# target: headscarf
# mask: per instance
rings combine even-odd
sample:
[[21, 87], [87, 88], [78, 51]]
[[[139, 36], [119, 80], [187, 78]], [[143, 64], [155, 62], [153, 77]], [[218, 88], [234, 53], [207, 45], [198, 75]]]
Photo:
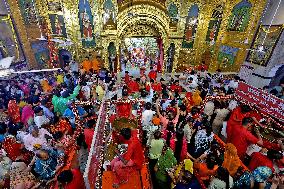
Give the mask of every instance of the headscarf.
[[14, 124], [15, 123], [19, 123], [21, 120], [20, 112], [20, 108], [16, 102], [16, 100], [10, 100], [8, 104], [8, 114], [11, 118]]
[[272, 170], [269, 168], [265, 166], [263, 166], [256, 168], [252, 173], [252, 175], [255, 181], [259, 183], [265, 182], [272, 174]]
[[200, 91], [196, 90], [195, 90], [192, 97], [193, 103], [196, 107], [197, 106], [201, 105], [202, 99], [200, 96]]
[[30, 105], [26, 105], [22, 110], [22, 114], [21, 119], [25, 126], [26, 124], [26, 126], [30, 124], [31, 118], [32, 120], [34, 116], [34, 112], [31, 106]]
[[156, 177], [160, 180], [166, 180], [167, 178], [167, 169], [173, 168], [177, 163], [177, 161], [172, 150], [169, 147], [166, 152], [160, 156], [157, 162], [158, 167], [158, 171], [156, 173]]
[[241, 165], [241, 160], [239, 158], [237, 154], [237, 150], [235, 146], [233, 144], [229, 143], [225, 145], [224, 160], [222, 166], [228, 170], [231, 176], [234, 176], [238, 169]]
[[189, 173], [193, 173], [193, 162], [189, 159], [185, 159], [184, 162], [185, 170], [191, 172]]

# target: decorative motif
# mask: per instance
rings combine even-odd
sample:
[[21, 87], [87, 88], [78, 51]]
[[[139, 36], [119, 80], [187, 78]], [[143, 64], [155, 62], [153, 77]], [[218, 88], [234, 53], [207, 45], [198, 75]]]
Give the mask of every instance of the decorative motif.
[[25, 25], [36, 24], [38, 23], [36, 22], [38, 22], [36, 13], [34, 5], [33, 0], [20, 0], [18, 1], [20, 10], [24, 21]]
[[44, 68], [48, 68], [49, 56], [50, 52], [48, 48], [48, 44], [47, 41], [35, 41], [37, 42], [32, 42], [31, 45], [35, 55], [35, 57], [37, 61], [37, 62], [40, 66], [40, 67]]
[[48, 0], [47, 7], [48, 5], [48, 11], [53, 13], [57, 13], [62, 12], [62, 5], [60, 1], [58, 0]]
[[252, 5], [248, 0], [243, 0], [234, 7], [232, 11], [232, 15], [231, 15], [229, 20], [228, 31], [233, 31], [244, 32], [246, 29], [249, 23], [251, 11]]
[[222, 20], [223, 11], [223, 7], [224, 6], [220, 5], [215, 9], [214, 8], [211, 19], [209, 23], [208, 29], [206, 37], [206, 42], [208, 42], [212, 45], [214, 45], [217, 39], [220, 27]]
[[[270, 27], [268, 26], [261, 25], [258, 29], [257, 34], [253, 41], [251, 48], [252, 50], [249, 51], [248, 55], [246, 60], [252, 63], [264, 66], [267, 66], [269, 60], [273, 53], [273, 51], [283, 31], [283, 26], [281, 25], [275, 25]], [[261, 51], [257, 50], [262, 46], [263, 46], [264, 51]]]
[[222, 68], [226, 68], [226, 67], [234, 65], [235, 58], [239, 49], [237, 48], [232, 47], [223, 45], [224, 46], [221, 46], [219, 51], [218, 58], [219, 67], [222, 69]]
[[195, 39], [197, 30], [198, 22], [199, 9], [197, 4], [193, 4], [195, 5], [192, 5], [188, 12], [188, 15], [186, 19], [186, 23], [185, 27], [183, 40], [182, 44], [182, 48], [193, 48], [194, 40]]
[[95, 42], [94, 33], [93, 35], [94, 28], [93, 21], [94, 19], [91, 12], [90, 4], [88, 0], [80, 0], [79, 3], [79, 18], [81, 34], [82, 39], [82, 43], [83, 47], [87, 47], [88, 48], [94, 46], [95, 46]]
[[6, 57], [11, 56], [15, 56], [15, 63], [17, 63], [25, 61], [25, 59], [22, 48], [21, 47], [19, 44], [19, 39], [18, 37], [11, 18], [9, 15], [5, 15], [1, 16], [0, 14], [0, 59]]
[[64, 17], [61, 15], [55, 14], [51, 14], [49, 15], [51, 26], [52, 34], [56, 37], [64, 37], [66, 38], [67, 36], [66, 29], [64, 21]]

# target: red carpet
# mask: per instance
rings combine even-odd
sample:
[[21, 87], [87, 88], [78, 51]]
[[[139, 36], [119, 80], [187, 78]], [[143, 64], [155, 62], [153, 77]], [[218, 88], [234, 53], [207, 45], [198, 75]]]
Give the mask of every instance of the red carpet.
[[[120, 189], [142, 189], [142, 186], [139, 173], [137, 170], [130, 175], [129, 181], [125, 184], [121, 184], [119, 188]], [[102, 189], [113, 189], [112, 185], [113, 183], [113, 175], [112, 171], [106, 171], [103, 173], [102, 184]]]

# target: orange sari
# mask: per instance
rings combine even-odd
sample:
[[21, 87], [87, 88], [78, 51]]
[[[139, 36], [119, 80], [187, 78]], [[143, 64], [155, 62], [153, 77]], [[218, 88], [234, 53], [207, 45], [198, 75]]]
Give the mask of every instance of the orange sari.
[[45, 93], [48, 93], [52, 91], [52, 88], [49, 84], [47, 80], [42, 80], [41, 83], [42, 88]]
[[236, 147], [232, 144], [231, 143], [227, 143], [225, 147], [224, 157], [224, 161], [222, 165], [222, 166], [228, 170], [231, 176], [234, 176], [238, 169], [241, 165], [241, 161], [238, 156]]

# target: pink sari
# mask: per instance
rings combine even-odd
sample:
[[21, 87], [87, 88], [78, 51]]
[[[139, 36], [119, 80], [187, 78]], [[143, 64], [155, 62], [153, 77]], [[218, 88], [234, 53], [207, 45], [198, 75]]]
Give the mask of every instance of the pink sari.
[[28, 126], [28, 123], [31, 118], [32, 120], [34, 116], [34, 112], [31, 106], [32, 105], [27, 105], [23, 107], [22, 112], [21, 121], [25, 124], [23, 125]]

